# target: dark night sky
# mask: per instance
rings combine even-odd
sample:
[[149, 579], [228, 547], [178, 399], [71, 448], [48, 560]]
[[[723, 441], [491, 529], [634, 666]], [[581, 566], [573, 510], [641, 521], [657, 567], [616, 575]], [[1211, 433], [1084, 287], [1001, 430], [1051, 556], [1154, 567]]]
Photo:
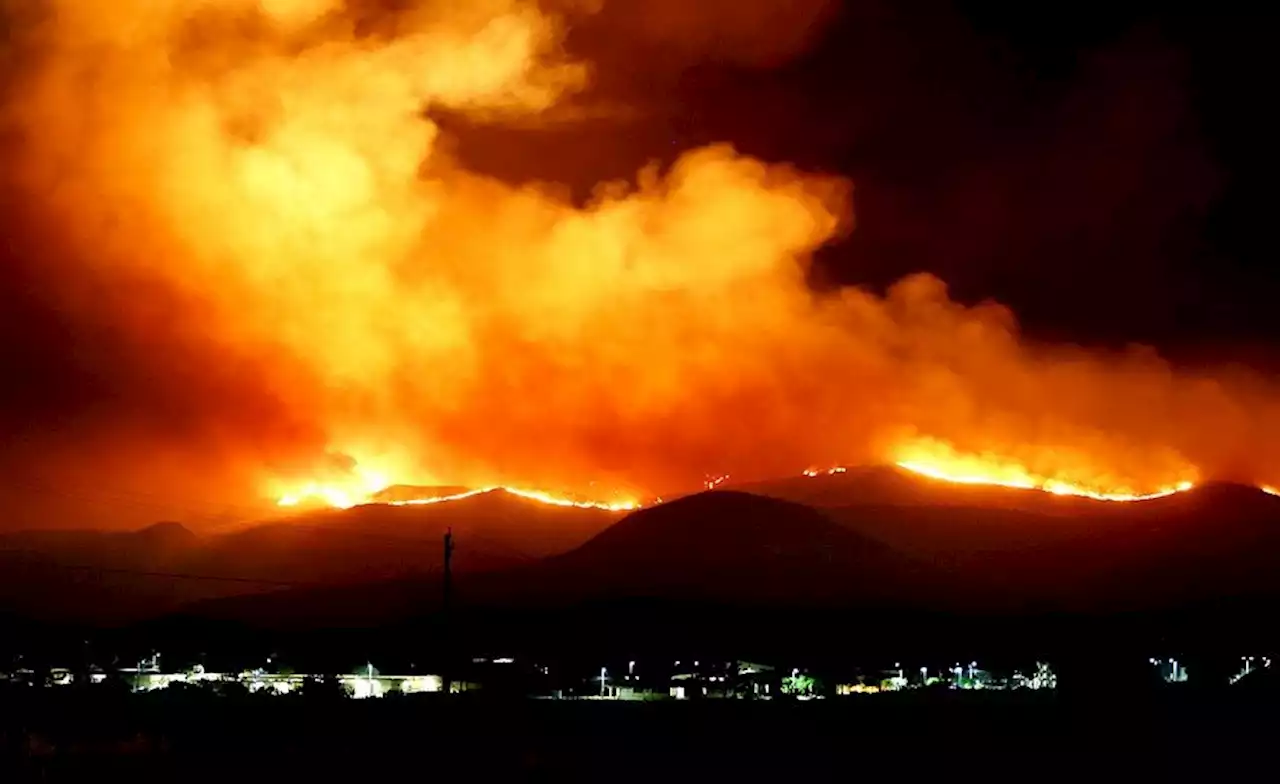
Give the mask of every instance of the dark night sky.
[[[1155, 3], [860, 2], [846, 3], [806, 53], [779, 68], [709, 62], [692, 63], [638, 48], [591, 54], [604, 60], [600, 91], [645, 107], [638, 119], [602, 123], [610, 132], [463, 130], [463, 153], [507, 177], [545, 178], [572, 159], [587, 184], [605, 175], [624, 177], [647, 158], [727, 139], [749, 154], [851, 176], [856, 188], [857, 230], [847, 242], [824, 253], [817, 277], [833, 282], [883, 285], [918, 269], [936, 272], [965, 300], [996, 299], [1014, 307], [1030, 335], [1086, 343], [1149, 342], [1172, 356], [1220, 356], [1224, 350], [1259, 362], [1280, 330], [1273, 308], [1280, 280], [1271, 269], [1274, 241], [1267, 223], [1275, 170], [1276, 119], [1265, 101], [1274, 71], [1265, 55], [1270, 13], [1218, 3], [1190, 3], [1172, 12]], [[608, 67], [647, 56], [647, 62], [680, 61], [679, 69]]]
[[[678, 56], [638, 44], [593, 50], [594, 24], [623, 25], [625, 17], [578, 27], [570, 46], [599, 62], [592, 99], [632, 107], [626, 114], [581, 126], [530, 131], [457, 127], [462, 154], [475, 164], [514, 179], [561, 179], [585, 187], [605, 177], [630, 177], [643, 162], [715, 141], [731, 141], [747, 154], [848, 175], [855, 182], [858, 228], [847, 242], [826, 252], [817, 276], [835, 282], [883, 285], [917, 269], [937, 272], [964, 299], [994, 298], [1012, 306], [1032, 334], [1076, 341], [1149, 342], [1172, 352], [1189, 345], [1270, 343], [1280, 332], [1271, 304], [1279, 292], [1269, 220], [1276, 169], [1277, 119], [1267, 106], [1275, 72], [1264, 40], [1276, 15], [1260, 5], [1200, 2], [1187, 4], [1051, 2], [1036, 4], [978, 2], [855, 0], [841, 4], [830, 22], [811, 31], [808, 50], [789, 60], [779, 51], [745, 64]], [[10, 249], [3, 265], [3, 312], [24, 316], [4, 319], [4, 356], [58, 353], [61, 328], [24, 290], [39, 263]]]
[[[1035, 3], [851, 0], [813, 31], [798, 30], [774, 50], [743, 52], [729, 47], [708, 60], [706, 44], [619, 42], [629, 0], [621, 0], [571, 34], [569, 48], [598, 62], [595, 88], [581, 100], [604, 111], [598, 121], [532, 129], [482, 127], [441, 117], [469, 166], [514, 180], [565, 180], [581, 194], [601, 179], [630, 177], [643, 163], [712, 142], [731, 141], [745, 154], [846, 175], [855, 183], [856, 232], [820, 254], [813, 282], [881, 286], [919, 269], [937, 273], [965, 302], [992, 298], [1012, 307], [1032, 338], [1093, 344], [1149, 343], [1173, 359], [1239, 357], [1269, 369], [1280, 323], [1275, 306], [1280, 289], [1270, 222], [1276, 173], [1277, 114], [1269, 107], [1276, 72], [1268, 55], [1275, 14], [1263, 4], [1199, 3], [1184, 4], [1052, 2]], [[98, 393], [97, 370], [126, 368], [136, 347], [98, 323], [76, 321], [56, 312], [42, 293], [43, 246], [24, 232], [16, 194], [4, 192], [5, 241], [0, 251], [0, 439], [23, 429], [60, 426], [113, 404]], [[152, 387], [124, 408], [141, 418], [191, 419], [181, 402]], [[242, 406], [252, 420], [271, 405], [250, 400]], [[237, 387], [231, 367], [226, 387]]]

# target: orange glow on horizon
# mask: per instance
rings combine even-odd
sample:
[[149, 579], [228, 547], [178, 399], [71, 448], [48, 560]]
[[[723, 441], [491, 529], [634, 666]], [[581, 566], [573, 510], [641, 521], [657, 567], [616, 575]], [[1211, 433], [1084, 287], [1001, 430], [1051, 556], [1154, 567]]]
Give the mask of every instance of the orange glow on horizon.
[[703, 486], [705, 490], [710, 491], [715, 489], [729, 480], [730, 476], [727, 473], [713, 477], [709, 477], [704, 481]]
[[[1144, 491], [1126, 487], [1092, 485], [1038, 475], [1013, 461], [996, 457], [961, 454], [941, 442], [921, 441], [900, 448], [899, 454], [912, 458], [897, 460], [894, 465], [913, 474], [948, 483], [1028, 490], [1105, 502], [1133, 502], [1158, 499], [1194, 489], [1197, 481], [1186, 479]], [[497, 485], [446, 494], [401, 500], [379, 500], [376, 495], [392, 485], [383, 474], [362, 471], [358, 484], [342, 486], [309, 482], [281, 496], [277, 502], [280, 507], [296, 507], [308, 501], [337, 509], [349, 509], [356, 506], [378, 504], [401, 507], [425, 506], [459, 501], [492, 493], [504, 493], [523, 499], [556, 507], [590, 509], [612, 512], [628, 512], [665, 503], [663, 498], [654, 498], [647, 504], [634, 499], [607, 501], [577, 499], [544, 491]], [[834, 466], [826, 469], [807, 469], [800, 475], [810, 478], [846, 474], [849, 467]], [[730, 476], [725, 474], [703, 481], [703, 491], [713, 491], [727, 482]], [[1257, 485], [1257, 489], [1269, 495], [1280, 497], [1280, 489], [1270, 485]]]
[[[1102, 485], [1040, 475], [1012, 460], [986, 455], [963, 454], [943, 442], [925, 439], [901, 445], [895, 453], [900, 457], [893, 464], [911, 473], [954, 484], [979, 485], [1045, 492], [1053, 495], [1077, 497], [1108, 502], [1130, 502], [1156, 499], [1193, 489], [1197, 482], [1190, 478], [1144, 490], [1116, 484]], [[552, 506], [621, 512], [637, 510], [646, 505], [634, 499], [611, 501], [577, 499], [544, 491], [500, 485], [487, 486], [454, 493], [401, 500], [379, 501], [377, 494], [391, 485], [383, 473], [361, 472], [355, 484], [331, 485], [309, 482], [281, 496], [277, 503], [283, 507], [292, 507], [308, 500], [335, 508], [346, 509], [365, 504], [383, 504], [391, 506], [421, 506], [452, 502], [497, 492]], [[845, 474], [849, 469], [843, 465], [823, 469], [806, 469], [801, 475], [810, 478]], [[728, 474], [705, 479], [701, 488], [709, 492], [729, 481]], [[1258, 486], [1266, 493], [1280, 495], [1272, 486]], [[1187, 468], [1184, 475], [1194, 476], [1194, 470]], [[659, 497], [651, 505], [664, 503]]]
[[310, 481], [280, 494], [277, 503], [280, 507], [293, 507], [301, 505], [309, 501], [322, 503], [335, 508], [345, 509], [364, 503], [378, 493], [390, 486], [391, 482], [387, 475], [381, 472], [363, 469], [357, 466], [353, 476], [348, 481], [330, 483]]
[[993, 472], [975, 474], [951, 473], [950, 469], [911, 461], [904, 461], [897, 464], [900, 468], [938, 480], [960, 484], [999, 486], [1014, 489], [1040, 490], [1054, 495], [1073, 496], [1111, 502], [1128, 502], [1157, 499], [1193, 489], [1194, 485], [1191, 481], [1183, 481], [1177, 485], [1164, 487], [1147, 493], [1106, 491], [1093, 489], [1056, 480], [1036, 477], [1005, 466], [998, 466]]
[[835, 475], [845, 473], [848, 469], [842, 466], [836, 466], [824, 470], [812, 469], [808, 469], [803, 472], [803, 476], [809, 477], [811, 478], [823, 475]]
[[637, 510], [642, 506], [638, 501], [630, 500], [607, 502], [577, 500], [540, 491], [501, 486], [494, 486], [443, 496], [409, 500], [388, 502], [391, 506], [418, 506], [453, 501], [495, 492], [503, 492], [527, 500], [558, 507], [589, 509], [616, 512]]
[[[1147, 350], [1112, 352], [1026, 342], [1008, 308], [953, 301], [943, 280], [923, 272], [887, 287], [811, 288], [814, 255], [854, 227], [853, 185], [840, 176], [749, 157], [728, 144], [654, 152], [654, 164], [621, 156], [602, 165], [573, 144], [537, 159], [510, 133], [511, 153], [462, 155], [467, 128], [563, 128], [587, 136], [609, 130], [574, 119], [629, 105], [585, 52], [627, 46], [632, 32], [679, 44], [745, 36], [769, 44], [795, 1], [720, 3], [704, 14], [677, 0], [636, 4], [670, 9], [609, 39], [587, 20], [611, 4], [525, 0], [365, 3], [336, 0], [46, 0], [47, 13], [14, 16], [13, 55], [0, 118], [16, 141], [3, 175], [33, 212], [33, 233], [48, 244], [58, 307], [140, 338], [162, 329], [201, 337], [190, 355], [155, 353], [141, 365], [169, 383], [193, 422], [174, 433], [208, 433], [218, 460], [236, 466], [236, 495], [289, 508], [312, 504], [344, 509], [375, 502], [393, 485], [479, 488], [451, 495], [388, 502], [403, 506], [440, 503], [497, 491], [548, 505], [626, 511], [653, 503], [647, 492], [696, 486], [708, 467], [749, 478], [845, 473], [809, 462], [839, 456], [851, 465], [891, 465], [941, 481], [1010, 487], [1114, 502], [1161, 497], [1223, 475], [1280, 477], [1280, 393], [1270, 377], [1211, 366], [1186, 372]], [[581, 479], [605, 476], [614, 485], [599, 493]], [[602, 39], [571, 47], [574, 30]]]
[[308, 501], [338, 509], [349, 509], [360, 505], [377, 504], [402, 507], [430, 505], [458, 501], [490, 493], [500, 492], [531, 501], [552, 506], [618, 512], [638, 510], [642, 505], [639, 501], [628, 499], [613, 501], [599, 501], [575, 499], [542, 491], [503, 486], [490, 486], [449, 494], [403, 500], [381, 501], [376, 498], [376, 494], [390, 486], [388, 482], [372, 482], [366, 485], [363, 490], [311, 482], [294, 491], [280, 497], [276, 504], [282, 507], [296, 507]]
[[1147, 487], [1139, 487], [1093, 473], [1087, 460], [1064, 458], [1057, 473], [1053, 475], [1037, 473], [1018, 461], [997, 455], [962, 453], [947, 443], [931, 439], [919, 439], [900, 446], [896, 451], [895, 464], [902, 469], [937, 480], [959, 484], [996, 486], [1014, 489], [1043, 491], [1054, 495], [1078, 497], [1110, 502], [1129, 502], [1156, 499], [1193, 489], [1199, 473], [1191, 466], [1180, 467], [1177, 478]]

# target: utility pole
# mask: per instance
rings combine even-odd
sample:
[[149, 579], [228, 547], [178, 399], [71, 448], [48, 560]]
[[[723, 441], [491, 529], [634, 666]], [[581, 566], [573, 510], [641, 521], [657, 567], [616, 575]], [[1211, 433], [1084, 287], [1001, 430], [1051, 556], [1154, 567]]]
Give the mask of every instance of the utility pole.
[[444, 567], [443, 576], [443, 610], [447, 618], [450, 609], [451, 597], [451, 564], [454, 547], [452, 532], [450, 527], [443, 536], [443, 544]]
[[452, 687], [451, 667], [452, 663], [452, 648], [450, 634], [450, 616], [452, 587], [451, 582], [451, 564], [454, 547], [452, 531], [451, 527], [446, 530], [443, 539], [443, 554], [444, 558], [442, 592], [442, 618], [444, 670], [442, 681], [443, 690], [446, 695], [451, 693]]

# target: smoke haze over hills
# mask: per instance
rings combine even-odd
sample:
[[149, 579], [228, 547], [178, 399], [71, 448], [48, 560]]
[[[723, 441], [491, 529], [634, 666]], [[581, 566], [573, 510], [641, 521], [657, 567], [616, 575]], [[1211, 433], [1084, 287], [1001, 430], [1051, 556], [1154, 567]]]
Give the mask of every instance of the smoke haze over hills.
[[[1082, 253], [1113, 243], [1137, 265], [1113, 284], [1084, 258], [1069, 291], [1138, 300], [1133, 280], [1158, 276], [1158, 258], [1218, 186], [1188, 113], [1177, 62], [1157, 38], [1125, 38], [1119, 51], [1033, 99], [1041, 135], [982, 142], [998, 163], [985, 180], [966, 165], [935, 163], [962, 184], [943, 187], [946, 221], [921, 228], [879, 214], [911, 181], [890, 185], [770, 140], [770, 115], [805, 116], [811, 100], [782, 90], [703, 89], [735, 105], [700, 126], [696, 110], [674, 112], [653, 94], [733, 68], [782, 75], [823, 43], [828, 23], [855, 41], [891, 27], [871, 4], [840, 11], [832, 3], [452, 2], [385, 3], [326, 0], [182, 2], [6, 2], [7, 29], [5, 221], [15, 229], [5, 251], [0, 350], [13, 378], [3, 388], [5, 526], [113, 523], [175, 517], [203, 526], [252, 516], [298, 482], [345, 480], [369, 471], [397, 483], [539, 487], [610, 498], [696, 484], [707, 471], [767, 479], [817, 465], [890, 463], [923, 445], [994, 457], [1061, 480], [1142, 491], [1210, 477], [1256, 483], [1280, 480], [1280, 396], [1264, 372], [1214, 363], [1178, 369], [1148, 350], [1101, 351], [1024, 340], [1010, 308], [951, 297], [943, 281], [1008, 238], [1026, 260], [1063, 236]], [[881, 88], [861, 72], [846, 80], [834, 66], [814, 95], [865, 97], [868, 115], [901, 117], [917, 134], [896, 150], [853, 100], [837, 133], [815, 122], [806, 132], [819, 149], [835, 136], [867, 139], [860, 161], [926, 154], [935, 145], [915, 119], [922, 103], [954, 101], [906, 80], [906, 41], [871, 47], [891, 76]], [[946, 54], [992, 96], [1011, 90], [958, 32]], [[1014, 195], [1044, 191], [1028, 230], [1007, 217]], [[821, 257], [844, 248], [866, 266], [836, 276]], [[921, 270], [885, 288], [834, 285]], [[868, 259], [857, 238], [866, 232], [888, 255]], [[1022, 181], [1011, 172], [1034, 164], [1041, 175]]]

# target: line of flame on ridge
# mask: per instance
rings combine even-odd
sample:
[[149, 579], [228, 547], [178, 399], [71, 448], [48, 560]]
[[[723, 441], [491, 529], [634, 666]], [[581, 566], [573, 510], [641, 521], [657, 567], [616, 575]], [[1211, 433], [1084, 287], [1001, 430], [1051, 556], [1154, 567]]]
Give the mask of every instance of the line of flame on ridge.
[[[1104, 493], [1054, 480], [1035, 481], [1029, 477], [1024, 481], [995, 479], [987, 476], [973, 476], [951, 473], [919, 461], [907, 461], [896, 462], [897, 467], [915, 474], [950, 483], [1002, 487], [1045, 492], [1056, 495], [1071, 496], [1110, 502], [1129, 502], [1158, 499], [1193, 489], [1196, 483], [1187, 480], [1146, 494], [1126, 493]], [[849, 469], [843, 466], [837, 466], [825, 469], [806, 469], [802, 476], [812, 478], [846, 473]], [[1257, 489], [1269, 495], [1280, 497], [1280, 487], [1257, 484]]]
[[[422, 506], [451, 502], [496, 492], [502, 492], [524, 499], [552, 506], [618, 512], [636, 511], [646, 505], [636, 501], [602, 502], [574, 500], [545, 492], [504, 486], [490, 486], [452, 494], [394, 501], [376, 501], [370, 496], [356, 501], [347, 492], [331, 488], [317, 487], [283, 497], [278, 503], [285, 507], [296, 506], [307, 498], [317, 499], [335, 508], [346, 509], [362, 504], [377, 503], [399, 507]], [[901, 460], [896, 466], [921, 476], [957, 484], [980, 485], [1047, 492], [1056, 495], [1081, 497], [1100, 501], [1127, 502], [1156, 499], [1191, 489], [1195, 484], [1185, 482], [1146, 494], [1126, 493], [1103, 493], [1053, 480], [1036, 481], [1029, 477], [1024, 480], [1004, 480], [983, 476], [956, 474], [921, 462]], [[810, 478], [843, 474], [849, 470], [844, 465], [824, 469], [807, 469], [801, 475]], [[727, 475], [704, 482], [704, 490], [714, 490], [728, 479]], [[1280, 496], [1280, 490], [1262, 485], [1263, 492]], [[650, 503], [654, 505], [664, 502], [659, 498]]]
[[549, 505], [560, 507], [591, 509], [614, 512], [625, 511], [633, 511], [643, 506], [637, 501], [623, 501], [611, 503], [584, 501], [579, 501], [553, 495], [545, 492], [528, 490], [503, 486], [492, 486], [449, 495], [437, 496], [426, 498], [384, 502], [392, 506], [420, 506], [455, 501], [495, 492], [503, 492], [521, 498]]
[[[1012, 478], [1003, 479], [985, 475], [957, 473], [922, 461], [905, 460], [896, 462], [897, 467], [918, 475], [949, 483], [1039, 491], [1061, 496], [1069, 496], [1109, 502], [1132, 502], [1158, 499], [1191, 490], [1196, 483], [1187, 481], [1161, 488], [1149, 493], [1118, 492], [1112, 493], [1097, 491], [1057, 480], [1037, 478], [1028, 473]], [[447, 495], [396, 501], [377, 502], [368, 497], [358, 501], [352, 499], [348, 493], [330, 488], [309, 486], [305, 491], [282, 497], [279, 506], [295, 506], [306, 498], [315, 498], [337, 508], [348, 508], [365, 503], [383, 503], [390, 506], [419, 506], [450, 502], [495, 492], [502, 492], [524, 499], [562, 508], [593, 509], [612, 512], [627, 512], [639, 509], [646, 505], [636, 501], [602, 502], [574, 500], [545, 492], [504, 486], [490, 486]], [[801, 475], [810, 478], [842, 474], [850, 470], [842, 465], [825, 469], [807, 469]], [[728, 474], [704, 481], [704, 489], [713, 490], [729, 479]], [[1280, 497], [1280, 489], [1270, 485], [1259, 485], [1258, 489], [1270, 495]], [[662, 498], [652, 500], [651, 505], [664, 503]]]
[[[896, 462], [897, 467], [915, 474], [950, 483], [998, 487], [1025, 490], [1035, 490], [1061, 496], [1071, 496], [1111, 502], [1130, 502], [1156, 499], [1187, 491], [1195, 486], [1193, 482], [1185, 481], [1144, 494], [1124, 492], [1106, 493], [1055, 480], [1034, 478], [1029, 475], [1015, 479], [1000, 479], [989, 476], [954, 473], [922, 461], [905, 460]], [[847, 473], [848, 467], [836, 466], [826, 469], [807, 469], [802, 475], [811, 478]], [[1263, 485], [1262, 490], [1271, 494], [1280, 496], [1280, 490]]]
[[363, 486], [357, 490], [310, 483], [295, 491], [283, 495], [276, 501], [279, 507], [296, 507], [308, 500], [317, 501], [338, 509], [349, 509], [359, 505], [378, 504], [393, 506], [417, 506], [456, 501], [493, 492], [502, 492], [525, 499], [553, 506], [608, 511], [631, 511], [641, 508], [642, 504], [633, 500], [611, 502], [582, 501], [555, 495], [547, 492], [504, 486], [490, 486], [452, 494], [396, 501], [376, 501], [377, 494], [392, 484], [377, 473], [361, 477]]
[[1029, 475], [1013, 479], [1001, 479], [978, 475], [955, 474], [925, 463], [913, 461], [899, 461], [896, 466], [911, 472], [938, 480], [959, 484], [994, 486], [1027, 490], [1038, 490], [1055, 495], [1081, 497], [1099, 501], [1122, 502], [1152, 500], [1191, 490], [1195, 485], [1190, 481], [1185, 481], [1147, 493], [1120, 492], [1110, 493], [1097, 491], [1058, 480], [1036, 478]]

